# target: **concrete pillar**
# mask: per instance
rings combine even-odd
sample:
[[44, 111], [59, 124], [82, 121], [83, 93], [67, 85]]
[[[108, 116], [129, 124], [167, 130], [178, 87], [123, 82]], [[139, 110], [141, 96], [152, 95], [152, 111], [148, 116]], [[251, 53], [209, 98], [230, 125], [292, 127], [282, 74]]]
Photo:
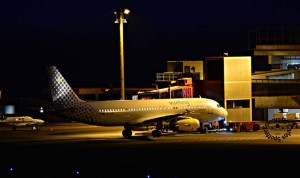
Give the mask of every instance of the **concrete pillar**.
[[268, 55], [268, 64], [272, 64], [272, 55]]

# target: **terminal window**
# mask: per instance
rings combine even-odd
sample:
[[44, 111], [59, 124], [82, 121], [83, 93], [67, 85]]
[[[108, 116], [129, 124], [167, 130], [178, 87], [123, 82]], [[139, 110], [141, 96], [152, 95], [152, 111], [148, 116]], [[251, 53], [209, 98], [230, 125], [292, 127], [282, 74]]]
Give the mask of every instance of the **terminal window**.
[[230, 109], [246, 108], [250, 108], [250, 100], [227, 100], [227, 107], [228, 109], [232, 108]]

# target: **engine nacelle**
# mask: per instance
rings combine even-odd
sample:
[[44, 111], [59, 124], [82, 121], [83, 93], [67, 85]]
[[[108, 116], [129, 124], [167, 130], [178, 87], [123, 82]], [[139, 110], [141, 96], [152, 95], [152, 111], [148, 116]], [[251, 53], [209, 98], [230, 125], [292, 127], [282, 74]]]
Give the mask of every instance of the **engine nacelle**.
[[194, 132], [199, 131], [200, 125], [200, 123], [198, 119], [191, 118], [187, 118], [187, 119], [178, 120], [176, 124], [177, 126], [177, 131], [180, 132]]

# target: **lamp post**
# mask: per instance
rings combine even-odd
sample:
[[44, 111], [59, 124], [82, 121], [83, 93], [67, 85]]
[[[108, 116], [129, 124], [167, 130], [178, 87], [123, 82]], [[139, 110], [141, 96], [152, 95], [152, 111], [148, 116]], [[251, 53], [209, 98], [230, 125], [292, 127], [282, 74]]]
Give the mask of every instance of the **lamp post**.
[[121, 100], [125, 100], [125, 88], [124, 71], [124, 49], [123, 32], [123, 23], [127, 23], [126, 19], [124, 19], [124, 14], [129, 14], [130, 11], [127, 9], [122, 9], [118, 12], [114, 12], [116, 16], [116, 20], [115, 23], [119, 23], [120, 41], [120, 86], [121, 96]]

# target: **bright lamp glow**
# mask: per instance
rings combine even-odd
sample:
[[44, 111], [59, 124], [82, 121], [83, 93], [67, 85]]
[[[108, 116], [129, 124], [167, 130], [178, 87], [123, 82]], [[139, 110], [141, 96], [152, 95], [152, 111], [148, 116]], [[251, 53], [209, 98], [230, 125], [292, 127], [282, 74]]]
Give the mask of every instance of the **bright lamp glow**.
[[124, 9], [124, 14], [129, 14], [130, 12], [130, 10], [128, 9]]

